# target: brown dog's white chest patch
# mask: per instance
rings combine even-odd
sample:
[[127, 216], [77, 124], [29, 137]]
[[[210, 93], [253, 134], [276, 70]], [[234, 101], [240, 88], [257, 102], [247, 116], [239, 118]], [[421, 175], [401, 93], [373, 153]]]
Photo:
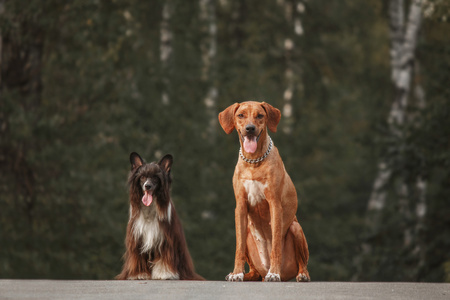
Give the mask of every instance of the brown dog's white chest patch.
[[250, 205], [254, 206], [258, 204], [261, 200], [265, 199], [264, 188], [265, 190], [266, 185], [265, 185], [259, 181], [255, 180], [245, 180], [243, 184], [248, 196], [248, 201]]

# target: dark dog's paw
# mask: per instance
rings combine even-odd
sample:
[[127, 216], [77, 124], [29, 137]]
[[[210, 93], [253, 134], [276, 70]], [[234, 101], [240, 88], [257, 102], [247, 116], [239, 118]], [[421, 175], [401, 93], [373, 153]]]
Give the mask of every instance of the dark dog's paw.
[[281, 280], [280, 275], [275, 273], [271, 273], [269, 272], [265, 277], [264, 281], [269, 282], [280, 282]]
[[309, 282], [310, 280], [309, 276], [308, 275], [304, 273], [301, 273], [297, 275], [296, 280], [298, 282]]
[[151, 276], [149, 274], [145, 273], [141, 273], [134, 276], [130, 276], [126, 279], [131, 280], [150, 280], [151, 278]]
[[245, 274], [241, 273], [235, 274], [231, 273], [227, 275], [225, 279], [227, 280], [225, 281], [230, 281], [234, 282], [243, 281], [244, 275]]

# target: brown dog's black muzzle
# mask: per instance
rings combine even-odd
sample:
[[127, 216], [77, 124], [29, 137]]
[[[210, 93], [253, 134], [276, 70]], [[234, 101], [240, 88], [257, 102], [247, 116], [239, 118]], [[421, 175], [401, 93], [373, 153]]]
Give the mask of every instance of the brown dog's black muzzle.
[[254, 135], [256, 130], [256, 126], [253, 124], [249, 124], [245, 126], [246, 133], [249, 135]]

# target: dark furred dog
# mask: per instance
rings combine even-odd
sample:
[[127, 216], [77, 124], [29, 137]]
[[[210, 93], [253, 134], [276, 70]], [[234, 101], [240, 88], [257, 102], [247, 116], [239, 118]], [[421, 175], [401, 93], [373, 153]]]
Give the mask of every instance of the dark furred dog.
[[170, 197], [171, 177], [170, 173], [173, 159], [170, 154], [166, 155], [157, 163], [145, 163], [137, 153], [133, 152], [130, 156], [131, 170], [128, 181], [129, 187], [130, 213], [125, 242], [126, 246], [125, 260], [122, 271], [115, 279], [141, 279], [145, 280], [158, 279], [204, 280], [201, 276], [195, 273], [193, 263], [189, 253], [181, 224]]

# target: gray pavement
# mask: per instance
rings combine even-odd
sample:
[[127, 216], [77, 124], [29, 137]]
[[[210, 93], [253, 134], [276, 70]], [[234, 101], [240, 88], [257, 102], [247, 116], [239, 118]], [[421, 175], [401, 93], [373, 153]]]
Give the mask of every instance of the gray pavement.
[[338, 282], [317, 282], [303, 283], [289, 282], [281, 283], [206, 281], [202, 282], [186, 281], [84, 281], [76, 280], [72, 281], [58, 280], [0, 280], [0, 299], [135, 299], [243, 299], [249, 300], [264, 299], [350, 299], [441, 299], [450, 300], [450, 284], [440, 283], [360, 283]]

